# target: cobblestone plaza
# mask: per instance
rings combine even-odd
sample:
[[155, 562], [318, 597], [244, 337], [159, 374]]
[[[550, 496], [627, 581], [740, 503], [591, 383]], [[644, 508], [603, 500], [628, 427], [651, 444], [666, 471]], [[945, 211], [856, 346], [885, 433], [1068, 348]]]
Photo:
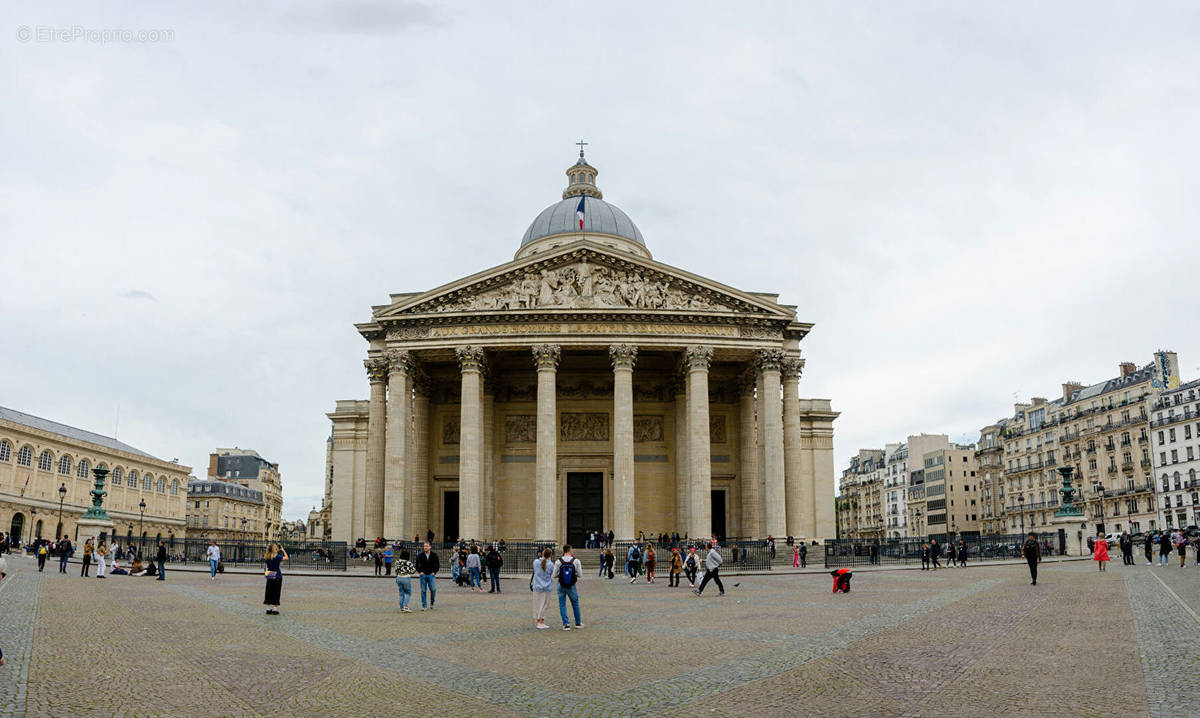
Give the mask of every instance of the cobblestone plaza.
[[534, 631], [527, 585], [506, 578], [502, 596], [473, 593], [441, 580], [436, 611], [400, 615], [392, 579], [290, 576], [284, 581], [282, 617], [263, 616], [261, 577], [226, 574], [213, 583], [206, 574], [174, 571], [164, 583], [120, 576], [97, 580], [37, 571], [33, 560], [10, 556], [8, 577], [0, 586], [0, 637], [8, 664], [0, 669], [0, 715], [257, 716], [524, 716], [746, 716], [1159, 716], [1199, 715], [1200, 569], [1120, 567], [1098, 574], [1091, 562], [1045, 563], [1035, 588], [1022, 564], [980, 566], [929, 573], [915, 570], [858, 571], [850, 595], [831, 595], [826, 574], [729, 576], [726, 597], [693, 595], [684, 588], [582, 577], [583, 631]]

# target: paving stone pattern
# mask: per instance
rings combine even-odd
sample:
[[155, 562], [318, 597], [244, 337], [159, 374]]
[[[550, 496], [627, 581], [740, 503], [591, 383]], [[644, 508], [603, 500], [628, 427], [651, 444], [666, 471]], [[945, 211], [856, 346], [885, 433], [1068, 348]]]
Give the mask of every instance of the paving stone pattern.
[[17, 557], [0, 589], [0, 639], [10, 662], [0, 672], [0, 716], [395, 716], [801, 716], [1171, 716], [1200, 714], [1200, 625], [1165, 587], [1190, 600], [1200, 589], [1200, 570], [1113, 566], [1101, 575], [1091, 562], [1046, 564], [1035, 588], [1022, 566], [979, 566], [955, 571], [859, 571], [851, 595], [830, 595], [828, 575], [750, 576], [727, 582], [727, 596], [694, 596], [684, 588], [583, 577], [580, 588], [585, 630], [561, 632], [555, 599], [547, 617], [554, 630], [535, 631], [525, 579], [505, 580], [503, 595], [472, 593], [441, 580], [436, 611], [399, 614], [394, 581], [290, 576], [284, 580], [282, 617], [263, 615], [261, 577], [174, 573], [164, 582], [128, 577], [99, 579], [37, 573]]

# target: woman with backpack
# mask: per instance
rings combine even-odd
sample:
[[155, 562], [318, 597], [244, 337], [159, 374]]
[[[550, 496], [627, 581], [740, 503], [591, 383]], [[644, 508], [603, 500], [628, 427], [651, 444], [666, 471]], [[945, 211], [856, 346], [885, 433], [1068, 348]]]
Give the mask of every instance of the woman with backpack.
[[549, 548], [544, 548], [541, 557], [533, 560], [530, 589], [533, 594], [533, 612], [537, 629], [549, 629], [545, 622], [545, 615], [548, 607], [553, 584], [554, 565], [551, 561], [554, 552]]
[[473, 593], [477, 588], [482, 591], [480, 575], [480, 569], [481, 563], [477, 545], [471, 545], [470, 552], [466, 559], [466, 567], [469, 573], [469, 581]]

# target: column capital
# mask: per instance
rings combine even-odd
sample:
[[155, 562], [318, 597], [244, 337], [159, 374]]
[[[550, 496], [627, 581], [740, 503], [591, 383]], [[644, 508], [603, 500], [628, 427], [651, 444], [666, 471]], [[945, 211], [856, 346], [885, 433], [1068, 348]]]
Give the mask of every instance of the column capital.
[[531, 347], [532, 354], [534, 358], [535, 365], [538, 370], [546, 369], [555, 370], [559, 363], [561, 356], [561, 345], [555, 344], [538, 344]]
[[708, 371], [711, 364], [713, 352], [713, 348], [706, 346], [690, 346], [685, 349], [684, 354], [684, 362], [688, 371]]
[[638, 351], [638, 346], [629, 344], [614, 344], [609, 346], [609, 355], [614, 370], [621, 368], [625, 368], [632, 369], [636, 362]]
[[785, 356], [783, 351], [779, 349], [762, 349], [755, 352], [755, 364], [759, 372], [772, 371], [779, 371]]
[[482, 373], [484, 369], [486, 358], [485, 351], [482, 347], [472, 346], [460, 346], [455, 349], [456, 357], [459, 363], [462, 372], [474, 371]]
[[373, 384], [378, 383], [384, 383], [387, 379], [389, 363], [387, 359], [382, 357], [369, 357], [363, 361], [368, 376], [369, 382]]
[[786, 356], [781, 363], [781, 371], [783, 381], [797, 381], [801, 378], [803, 369], [805, 365], [805, 360], [799, 356]]
[[384, 356], [388, 363], [390, 372], [394, 373], [405, 372], [411, 372], [413, 359], [409, 350], [389, 350], [385, 352]]

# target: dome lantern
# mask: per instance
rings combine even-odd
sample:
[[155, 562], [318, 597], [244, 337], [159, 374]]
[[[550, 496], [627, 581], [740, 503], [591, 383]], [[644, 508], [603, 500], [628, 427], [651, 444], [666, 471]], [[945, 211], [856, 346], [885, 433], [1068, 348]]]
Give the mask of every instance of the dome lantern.
[[598, 170], [588, 164], [585, 158], [583, 146], [588, 143], [581, 141], [578, 161], [565, 171], [568, 178], [568, 185], [561, 195], [563, 199], [585, 195], [599, 199], [603, 199], [603, 195], [595, 183], [595, 179], [598, 174]]

